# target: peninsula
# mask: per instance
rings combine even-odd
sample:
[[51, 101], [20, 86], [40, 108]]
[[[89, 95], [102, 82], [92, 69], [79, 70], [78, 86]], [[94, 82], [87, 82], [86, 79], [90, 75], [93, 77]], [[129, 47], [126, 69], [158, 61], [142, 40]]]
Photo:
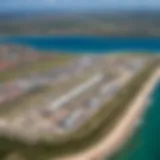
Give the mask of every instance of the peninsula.
[[[13, 78], [4, 77], [7, 79], [1, 82], [0, 93], [0, 147], [1, 159], [32, 160], [98, 160], [104, 157], [109, 157], [120, 148], [130, 134], [135, 130], [136, 122], [142, 115], [146, 107], [147, 99], [159, 76], [159, 68], [160, 60], [158, 55], [127, 53], [119, 54], [93, 55], [69, 56], [68, 60], [57, 65], [50, 65], [45, 70], [37, 69], [30, 70], [30, 74], [17, 75]], [[51, 61], [55, 62], [55, 59], [62, 61], [59, 55], [55, 55]], [[37, 60], [33, 63], [38, 65], [39, 63], [43, 66], [44, 61]], [[11, 69], [8, 68], [0, 72], [7, 72]], [[15, 98], [20, 92], [24, 94]], [[16, 68], [16, 72], [19, 73], [19, 68]], [[29, 65], [24, 66], [28, 68]]]

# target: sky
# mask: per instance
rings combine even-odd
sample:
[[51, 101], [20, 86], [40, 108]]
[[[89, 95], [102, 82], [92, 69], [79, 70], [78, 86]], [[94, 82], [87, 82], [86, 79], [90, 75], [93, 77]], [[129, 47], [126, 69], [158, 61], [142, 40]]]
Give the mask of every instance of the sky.
[[72, 10], [81, 9], [79, 10], [88, 9], [99, 9], [103, 8], [112, 9], [153, 9], [160, 9], [160, 0], [0, 0], [0, 11], [25, 10], [31, 9], [33, 10], [50, 9], [63, 8], [67, 8]]

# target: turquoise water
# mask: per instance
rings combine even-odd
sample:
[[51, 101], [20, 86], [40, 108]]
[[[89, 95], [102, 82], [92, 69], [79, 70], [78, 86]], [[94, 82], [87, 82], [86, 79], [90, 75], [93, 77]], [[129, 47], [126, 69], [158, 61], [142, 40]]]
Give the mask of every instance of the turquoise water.
[[110, 159], [113, 160], [160, 160], [160, 83], [158, 83], [153, 92], [151, 96], [151, 101], [145, 114], [144, 115], [143, 119], [142, 117], [142, 122], [139, 127], [136, 133], [126, 145], [115, 155]]
[[26, 37], [22, 36], [22, 37], [15, 36], [13, 37], [2, 37], [0, 38], [0, 42], [1, 44], [5, 43], [16, 44], [26, 45], [37, 49], [44, 50], [55, 51], [66, 52], [73, 53], [71, 52], [82, 53], [90, 52], [93, 53], [104, 53], [112, 51], [127, 50], [149, 51], [153, 51], [155, 52], [160, 51], [160, 38], [132, 38], [128, 37], [124, 38], [108, 37], [85, 36], [51, 36], [41, 37], [43, 36], [37, 37], [30, 37], [32, 36]]

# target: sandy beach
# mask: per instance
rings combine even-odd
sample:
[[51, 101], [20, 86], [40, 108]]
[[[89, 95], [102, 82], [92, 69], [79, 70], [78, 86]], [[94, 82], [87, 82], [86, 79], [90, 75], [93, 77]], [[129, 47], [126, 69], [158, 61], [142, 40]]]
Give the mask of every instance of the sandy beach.
[[[146, 105], [148, 97], [153, 89], [153, 88], [157, 81], [160, 76], [160, 69], [158, 68], [153, 74], [153, 75], [144, 85], [141, 90], [133, 100], [130, 105], [129, 109], [126, 111], [125, 115], [112, 131], [100, 140], [98, 143], [82, 152], [73, 155], [62, 157], [64, 158], [57, 158], [56, 160], [100, 160], [101, 158], [108, 157], [118, 150], [125, 142], [135, 130], [138, 122], [145, 110], [147, 105]], [[51, 160], [55, 160], [55, 158], [54, 159]]]

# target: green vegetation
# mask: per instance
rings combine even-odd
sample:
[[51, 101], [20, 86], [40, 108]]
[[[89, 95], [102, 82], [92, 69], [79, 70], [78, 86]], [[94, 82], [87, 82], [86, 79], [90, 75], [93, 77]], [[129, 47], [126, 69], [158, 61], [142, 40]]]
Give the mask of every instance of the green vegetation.
[[[47, 15], [43, 13], [36, 15], [34, 14], [26, 17], [20, 14], [10, 15], [6, 15], [8, 18], [4, 18], [0, 17], [1, 18], [0, 29], [0, 34], [3, 35], [32, 35], [30, 36], [37, 35], [62, 35], [66, 34], [69, 35], [73, 34], [78, 35], [83, 35], [90, 34], [88, 35], [113, 36], [132, 36], [134, 37], [141, 36], [143, 37], [152, 36], [156, 37], [160, 35], [160, 21], [157, 15], [159, 15], [159, 12], [137, 12], [123, 12], [111, 13], [107, 14], [107, 13], [103, 11], [99, 13], [70, 14], [66, 13], [60, 14], [54, 14], [54, 11]], [[18, 16], [17, 20], [13, 20], [17, 18]]]
[[16, 153], [20, 155], [20, 157], [24, 157], [24, 159], [29, 160], [48, 160], [48, 158], [55, 157], [61, 155], [77, 152], [86, 148], [95, 143], [110, 131], [116, 124], [123, 115], [132, 100], [140, 90], [145, 81], [150, 77], [160, 61], [155, 61], [154, 63], [150, 64], [130, 81], [122, 90], [118, 92], [114, 98], [109, 102], [80, 129], [74, 133], [64, 138], [64, 140], [60, 139], [55, 142], [50, 142], [40, 141], [35, 144], [30, 145], [23, 142], [14, 138], [2, 137], [0, 139], [0, 158], [6, 157], [11, 154]]
[[53, 58], [45, 60], [41, 60], [34, 62], [22, 65], [20, 65], [14, 68], [6, 70], [0, 73], [0, 82], [4, 82], [10, 80], [12, 80], [18, 77], [26, 76], [28, 74], [36, 72], [36, 73], [41, 72], [43, 72], [48, 71], [48, 70], [53, 68], [56, 67], [66, 64], [70, 60], [71, 56], [64, 55], [60, 56], [55, 55], [54, 57], [53, 55]]

